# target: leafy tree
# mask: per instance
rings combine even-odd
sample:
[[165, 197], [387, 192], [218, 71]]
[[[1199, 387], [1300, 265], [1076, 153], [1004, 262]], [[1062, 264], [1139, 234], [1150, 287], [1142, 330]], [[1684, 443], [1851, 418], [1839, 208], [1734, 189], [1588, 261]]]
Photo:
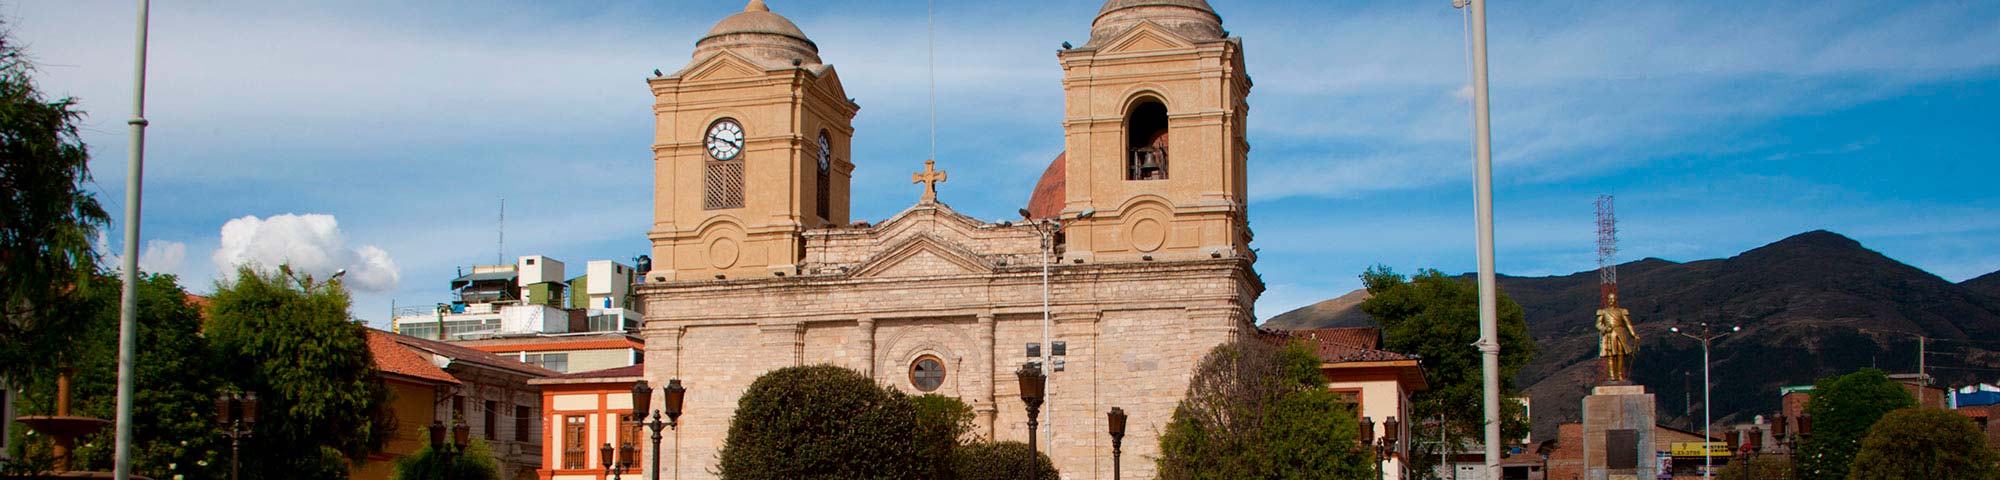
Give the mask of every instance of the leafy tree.
[[1359, 431], [1358, 416], [1353, 406], [1326, 389], [1319, 359], [1303, 344], [1295, 343], [1280, 347], [1256, 340], [1242, 340], [1211, 348], [1192, 378], [1187, 396], [1180, 402], [1159, 441], [1162, 455], [1156, 460], [1162, 479], [1224, 479], [1253, 478], [1276, 479], [1373, 478], [1371, 457], [1357, 442]]
[[720, 456], [720, 476], [736, 480], [775, 479], [933, 479], [947, 474], [950, 449], [937, 446], [937, 436], [912, 435], [923, 430], [915, 403], [903, 393], [877, 385], [861, 373], [831, 365], [786, 367], [762, 375], [751, 384], [740, 399]]
[[[1482, 357], [1473, 344], [1479, 340], [1478, 287], [1467, 280], [1449, 277], [1434, 269], [1425, 269], [1407, 278], [1382, 265], [1370, 268], [1360, 276], [1371, 297], [1360, 305], [1360, 309], [1375, 319], [1382, 328], [1385, 350], [1421, 356], [1430, 389], [1412, 394], [1413, 420], [1442, 418], [1447, 446], [1484, 443]], [[1512, 379], [1534, 358], [1537, 348], [1527, 331], [1524, 310], [1503, 293], [1498, 291], [1498, 340], [1500, 344], [1499, 375], [1503, 397], [1512, 397], [1517, 391]], [[1503, 401], [1502, 438], [1523, 438], [1531, 429], [1521, 404]], [[1413, 471], [1428, 471], [1436, 465], [1438, 443], [1419, 443], [1411, 456]], [[1438, 431], [1421, 434], [1425, 438], [1438, 438]]]
[[310, 278], [294, 278], [286, 266], [270, 273], [247, 266], [239, 268], [234, 284], [221, 284], [212, 300], [209, 336], [219, 356], [217, 370], [237, 389], [255, 392], [262, 401], [254, 441], [246, 443], [243, 467], [245, 478], [346, 478], [351, 466], [379, 448], [394, 427], [386, 410], [390, 392], [382, 384], [367, 344], [365, 327], [349, 320], [350, 296], [338, 283], [314, 284]]
[[1737, 459], [1731, 460], [1716, 476], [1716, 480], [1760, 480], [1788, 478], [1793, 470], [1794, 466], [1789, 456], [1761, 454], [1749, 457], [1748, 461]]
[[[1017, 480], [1029, 478], [1027, 459], [1030, 455], [1031, 450], [1027, 443], [1012, 441], [973, 443], [957, 447], [952, 456], [952, 467], [954, 478], [961, 480]], [[1047, 455], [1040, 452], [1034, 452], [1035, 468], [1039, 469], [1039, 478], [1053, 480], [1061, 478]]]
[[[228, 448], [217, 432], [212, 404], [218, 381], [208, 363], [211, 351], [201, 333], [201, 316], [172, 275], [140, 275], [138, 284], [139, 318], [136, 383], [133, 417], [145, 420], [134, 423], [134, 472], [154, 478], [171, 478], [177, 474], [193, 478], [212, 478], [225, 473]], [[52, 313], [76, 317], [74, 322], [83, 328], [56, 362], [72, 370], [72, 414], [110, 420], [114, 417], [121, 285], [116, 277], [101, 276], [92, 280], [96, 286], [75, 302], [59, 306]], [[35, 379], [24, 387], [23, 414], [54, 414], [58, 365], [36, 365], [27, 378]], [[80, 440], [72, 468], [109, 471], [112, 466], [114, 432], [109, 428]], [[20, 437], [37, 456], [48, 453], [48, 436]]]
[[443, 456], [430, 447], [428, 429], [418, 429], [421, 448], [417, 451], [396, 460], [392, 480], [428, 480], [446, 478], [461, 480], [500, 480], [499, 466], [488, 445], [483, 439], [474, 437], [464, 451], [452, 457], [449, 464], [445, 463]]
[[1885, 415], [1871, 427], [1862, 442], [1847, 479], [1853, 480], [1936, 479], [1990, 480], [2000, 478], [2000, 457], [1988, 443], [1985, 436], [1969, 417], [1943, 409], [1923, 407], [1911, 407], [1893, 411]]
[[89, 315], [56, 314], [54, 308], [76, 302], [94, 288], [106, 288], [91, 282], [97, 260], [91, 244], [100, 228], [108, 223], [108, 216], [84, 184], [89, 181], [88, 152], [77, 133], [77, 124], [84, 115], [73, 98], [47, 99], [31, 79], [34, 68], [4, 30], [0, 28], [0, 377], [17, 378], [36, 368], [48, 368], [85, 328]]
[[933, 393], [912, 397], [919, 420], [927, 429], [935, 432], [953, 444], [968, 444], [978, 440], [972, 435], [973, 423], [976, 415], [970, 406], [956, 398]]
[[1805, 411], [1813, 420], [1813, 434], [1800, 446], [1797, 459], [1799, 476], [1805, 479], [1846, 479], [1862, 439], [1876, 422], [1889, 412], [1916, 405], [1914, 398], [1899, 384], [1889, 378], [1880, 370], [1869, 368], [1849, 374], [1824, 378], [1817, 383]]

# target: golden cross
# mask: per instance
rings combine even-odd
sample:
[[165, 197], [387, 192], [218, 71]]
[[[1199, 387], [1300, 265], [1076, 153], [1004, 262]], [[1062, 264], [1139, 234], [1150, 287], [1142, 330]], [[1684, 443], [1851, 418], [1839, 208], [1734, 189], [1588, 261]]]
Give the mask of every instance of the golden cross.
[[936, 203], [936, 184], [940, 182], [946, 182], [946, 171], [939, 171], [934, 169], [935, 161], [928, 158], [925, 162], [925, 171], [912, 174], [912, 183], [926, 183], [925, 190], [920, 202], [924, 204]]

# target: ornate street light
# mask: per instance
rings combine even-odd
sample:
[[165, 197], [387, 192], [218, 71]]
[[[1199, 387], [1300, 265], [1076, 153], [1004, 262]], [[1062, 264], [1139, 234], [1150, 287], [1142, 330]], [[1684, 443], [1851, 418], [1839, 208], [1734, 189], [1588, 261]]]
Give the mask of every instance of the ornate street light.
[[607, 474], [614, 480], [620, 480], [622, 472], [632, 467], [634, 463], [632, 458], [636, 452], [636, 447], [630, 442], [623, 443], [615, 450], [609, 442], [603, 444], [600, 450], [601, 463]]
[[[675, 377], [663, 390], [662, 410], [650, 410], [654, 389], [644, 380], [637, 381], [632, 390], [633, 400], [633, 415], [641, 419], [641, 423], [652, 431], [652, 452], [653, 460], [651, 480], [658, 480], [661, 462], [660, 453], [661, 431], [665, 428], [673, 428], [677, 433], [677, 419], [683, 412], [683, 405], [686, 390], [679, 379]], [[676, 478], [679, 472], [676, 468]]]
[[435, 422], [428, 427], [430, 436], [430, 445], [434, 454], [438, 455], [447, 480], [453, 479], [457, 471], [455, 460], [470, 444], [469, 440], [470, 428], [468, 424], [460, 422], [450, 428], [451, 439], [448, 443], [445, 436], [447, 429], [442, 422]]
[[231, 480], [238, 479], [240, 453], [240, 442], [242, 438], [254, 436], [254, 425], [257, 419], [257, 410], [258, 400], [254, 392], [220, 394], [215, 400], [218, 424], [222, 427], [222, 435], [231, 440]]
[[1378, 478], [1384, 477], [1385, 469], [1383, 464], [1387, 459], [1388, 455], [1396, 451], [1400, 423], [1395, 416], [1391, 416], [1382, 424], [1383, 434], [1378, 438], [1374, 433], [1375, 422], [1369, 417], [1363, 417], [1360, 425], [1359, 444], [1374, 455], [1374, 467]]
[[1122, 452], [1122, 439], [1125, 435], [1127, 423], [1127, 414], [1119, 407], [1112, 407], [1107, 416], [1109, 433], [1112, 437], [1113, 449], [1113, 459], [1114, 475], [1113, 480], [1119, 480], [1121, 476], [1120, 459]]
[[1046, 378], [1040, 369], [1030, 365], [1023, 365], [1016, 373], [1020, 390], [1020, 395], [1026, 407], [1028, 426], [1028, 444], [1030, 448], [1028, 460], [1029, 480], [1037, 480], [1039, 473], [1039, 463], [1037, 459], [1036, 441], [1037, 419], [1045, 391], [1046, 383]]

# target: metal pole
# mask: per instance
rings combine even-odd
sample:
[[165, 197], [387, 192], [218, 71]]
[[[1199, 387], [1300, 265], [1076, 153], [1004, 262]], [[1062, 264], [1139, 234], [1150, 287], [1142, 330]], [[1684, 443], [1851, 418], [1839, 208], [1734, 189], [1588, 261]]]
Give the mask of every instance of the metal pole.
[[655, 409], [653, 417], [654, 424], [649, 426], [652, 432], [652, 450], [653, 462], [651, 480], [659, 480], [661, 463], [660, 450], [660, 444], [662, 440], [661, 429], [659, 424], [661, 415], [659, 411]]
[[1499, 466], [1501, 435], [1499, 365], [1500, 346], [1497, 342], [1497, 301], [1495, 271], [1489, 97], [1487, 74], [1486, 23], [1485, 0], [1470, 0], [1473, 71], [1475, 146], [1475, 202], [1477, 234], [1480, 339], [1477, 345], [1482, 354], [1485, 433], [1485, 464], [1488, 478], [1500, 478]]
[[[240, 435], [236, 434], [231, 434], [231, 441], [232, 455], [230, 480], [239, 480], [240, 456], [240, 450], [239, 446], [240, 440]], [[232, 425], [231, 429], [234, 430], [236, 427]]]
[[[1049, 220], [1045, 228], [1038, 229], [1042, 234], [1043, 260], [1042, 283], [1044, 340], [1042, 344], [1042, 369], [1045, 383], [1043, 396], [1046, 410], [1051, 419], [1047, 424], [1051, 446], [1052, 455], [1055, 439], [1055, 423], [1053, 419], [1053, 402], [1048, 402], [1053, 392], [1054, 382], [1050, 381], [1053, 377], [1053, 355], [1050, 277], [1050, 268], [1053, 246], [1053, 233], [1063, 227], [1059, 220]], [[1031, 450], [1034, 445], [1030, 442]]]
[[144, 130], [148, 122], [144, 117], [144, 98], [149, 0], [140, 0], [137, 23], [133, 117], [129, 121], [132, 139], [128, 169], [124, 240], [121, 274], [122, 285], [120, 319], [114, 460], [114, 479], [128, 480], [132, 473], [132, 406], [134, 394], [135, 359], [137, 320], [137, 262], [140, 231], [144, 142]]
[[1037, 458], [1036, 443], [1036, 428], [1037, 430], [1036, 410], [1032, 407], [1028, 410], [1029, 416], [1028, 420], [1029, 428], [1029, 442], [1030, 450], [1028, 454], [1028, 468], [1030, 480], [1037, 480], [1039, 477], [1039, 463]]
[[1703, 354], [1704, 386], [1704, 456], [1704, 465], [1703, 478], [1706, 480], [1712, 477], [1712, 457], [1708, 442], [1713, 441], [1710, 396], [1711, 385], [1710, 372], [1710, 357], [1709, 346], [1712, 339], [1709, 332], [1709, 327], [1704, 323], [1702, 336]]

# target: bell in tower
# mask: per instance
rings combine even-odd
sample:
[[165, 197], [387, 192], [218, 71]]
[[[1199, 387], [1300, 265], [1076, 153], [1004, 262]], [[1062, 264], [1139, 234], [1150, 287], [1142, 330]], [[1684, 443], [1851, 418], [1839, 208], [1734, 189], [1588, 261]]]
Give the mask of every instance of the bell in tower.
[[1204, 0], [1107, 0], [1093, 22], [1089, 42], [1057, 54], [1065, 73], [1065, 148], [1061, 215], [1070, 216], [1093, 210], [1093, 217], [1073, 223], [1065, 256], [1084, 260], [1199, 259], [1248, 257], [1250, 236], [1246, 219], [1247, 103], [1251, 82], [1245, 71], [1241, 39], [1226, 36], [1220, 15]]

